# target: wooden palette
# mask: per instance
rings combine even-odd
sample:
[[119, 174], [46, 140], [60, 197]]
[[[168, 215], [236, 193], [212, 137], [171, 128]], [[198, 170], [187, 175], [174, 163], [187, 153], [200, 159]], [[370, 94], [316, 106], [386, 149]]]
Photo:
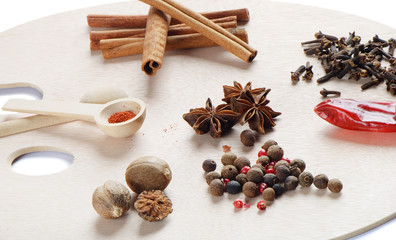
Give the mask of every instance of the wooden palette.
[[[359, 17], [312, 7], [255, 0], [247, 1], [183, 1], [183, 4], [197, 11], [220, 10], [247, 7], [252, 19], [245, 26], [249, 34], [250, 44], [258, 50], [258, 57], [249, 65], [219, 47], [194, 50], [167, 52], [162, 67], [154, 78], [147, 77], [140, 69], [141, 55], [109, 60], [104, 60], [99, 52], [89, 52], [89, 28], [86, 23], [86, 14], [146, 14], [149, 7], [138, 0], [83, 9], [51, 16], [24, 24], [0, 34], [0, 58], [1, 88], [32, 86], [43, 92], [44, 99], [78, 101], [84, 92], [96, 85], [113, 84], [127, 91], [128, 95], [144, 100], [147, 105], [147, 118], [141, 129], [132, 138], [118, 139], [108, 137], [92, 124], [77, 121], [6, 137], [0, 139], [0, 239], [153, 239], [235, 239], [239, 238], [298, 239], [347, 238], [372, 228], [395, 216], [396, 185], [392, 183], [395, 166], [396, 133], [355, 132], [336, 128], [317, 117], [312, 110], [322, 99], [318, 91], [323, 88], [341, 90], [343, 97], [372, 100], [395, 100], [382, 85], [361, 93], [360, 85], [352, 81], [335, 80], [319, 86], [314, 81], [291, 84], [289, 73], [308, 60], [314, 65], [315, 79], [324, 75], [319, 62], [314, 58], [308, 58], [303, 53], [300, 42], [313, 39], [313, 34], [319, 30], [337, 36], [346, 36], [354, 30], [365, 42], [376, 34], [385, 39], [395, 36], [396, 30]], [[212, 197], [209, 193], [201, 166], [203, 159], [214, 158], [219, 164], [223, 145], [230, 145], [237, 155], [247, 157], [254, 161], [262, 143], [268, 139], [274, 139], [284, 148], [286, 157], [305, 159], [308, 170], [315, 174], [323, 173], [343, 181], [345, 187], [340, 195], [312, 187], [288, 192], [278, 199], [264, 212], [259, 212], [254, 205], [259, 201], [259, 197], [249, 200], [253, 204], [250, 209], [235, 211], [231, 203], [237, 198], [245, 199], [243, 194]], [[174, 212], [164, 221], [154, 223], [144, 222], [133, 209], [125, 216], [116, 220], [106, 220], [99, 217], [90, 204], [94, 189], [110, 179], [124, 182], [125, 169], [131, 161], [143, 155], [155, 155], [167, 161], [173, 172], [173, 179], [166, 191], [174, 205]], [[274, 109], [283, 113], [276, 120], [277, 126], [259, 139], [253, 148], [243, 147], [239, 140], [239, 133], [248, 127], [239, 125], [221, 139], [214, 139], [207, 135], [196, 135], [181, 116], [191, 108], [203, 106], [209, 96], [215, 105], [221, 104], [223, 85], [231, 85], [234, 80], [244, 84], [251, 80], [254, 88], [265, 87], [273, 89], [268, 96]], [[57, 174], [34, 177], [21, 175], [12, 171], [11, 163], [18, 155], [41, 150], [54, 150], [71, 153], [75, 158], [73, 166]]]

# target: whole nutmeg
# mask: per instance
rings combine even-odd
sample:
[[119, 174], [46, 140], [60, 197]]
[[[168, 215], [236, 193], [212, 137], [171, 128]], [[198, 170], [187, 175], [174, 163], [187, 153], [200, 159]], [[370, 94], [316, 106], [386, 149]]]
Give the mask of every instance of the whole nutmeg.
[[255, 197], [259, 193], [259, 189], [256, 183], [252, 182], [248, 182], [243, 185], [242, 190], [246, 197], [250, 197], [251, 198]]
[[139, 193], [143, 191], [156, 190], [163, 190], [167, 187], [170, 182], [172, 178], [172, 173], [168, 163], [161, 159], [157, 157], [153, 156], [144, 156], [135, 160], [127, 167], [125, 175], [126, 181], [128, 185], [134, 193]]
[[237, 157], [234, 162], [233, 165], [237, 168], [238, 172], [242, 170], [241, 169], [245, 166], [250, 166], [251, 164], [249, 159], [245, 157], [241, 156], [243, 157]]
[[248, 181], [256, 183], [259, 183], [263, 181], [263, 177], [264, 175], [261, 169], [254, 167], [256, 168], [251, 168], [247, 173], [247, 177]]
[[221, 177], [220, 173], [213, 171], [211, 172], [210, 172], [205, 175], [205, 179], [208, 185], [209, 185], [212, 180], [216, 179], [220, 179]]
[[240, 135], [240, 141], [241, 141], [243, 145], [248, 146], [253, 146], [256, 140], [256, 133], [253, 131], [248, 129], [243, 131], [242, 131]]
[[222, 164], [225, 165], [233, 165], [234, 162], [237, 158], [236, 154], [235, 154], [231, 152], [226, 152], [222, 155], [221, 160]]
[[238, 175], [238, 171], [236, 167], [232, 165], [227, 165], [223, 167], [221, 171], [221, 176], [226, 179], [233, 180], [234, 180], [237, 175]]
[[129, 191], [125, 186], [118, 182], [109, 180], [95, 190], [92, 197], [92, 204], [96, 212], [102, 217], [108, 219], [112, 219], [121, 217], [125, 213], [129, 210], [132, 204], [132, 199], [131, 195]]
[[325, 174], [319, 174], [314, 177], [313, 182], [314, 186], [318, 188], [319, 189], [323, 189], [327, 188], [329, 179], [328, 178]]
[[284, 154], [284, 152], [282, 148], [280, 146], [276, 145], [273, 145], [268, 148], [267, 155], [270, 159], [272, 161], [277, 161], [281, 160]]
[[209, 185], [209, 189], [211, 194], [214, 196], [222, 196], [224, 193], [225, 187], [223, 182], [219, 179], [214, 179]]
[[266, 151], [268, 151], [268, 148], [273, 145], [278, 145], [278, 143], [276, 141], [272, 140], [268, 140], [260, 147]]

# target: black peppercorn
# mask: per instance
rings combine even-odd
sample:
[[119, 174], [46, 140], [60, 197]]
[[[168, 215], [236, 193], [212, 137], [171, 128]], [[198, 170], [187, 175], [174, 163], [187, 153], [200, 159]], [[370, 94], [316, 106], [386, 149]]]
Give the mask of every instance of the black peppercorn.
[[234, 180], [237, 175], [238, 175], [238, 171], [235, 166], [231, 165], [226, 165], [226, 167], [225, 165], [221, 171], [221, 176], [226, 179], [233, 180]]
[[256, 140], [256, 133], [254, 131], [250, 130], [245, 130], [241, 132], [240, 137], [240, 141], [246, 146], [253, 146]]
[[263, 193], [262, 194], [263, 199], [267, 201], [273, 201], [275, 198], [275, 192], [273, 188], [267, 187], [269, 188], [264, 189]]
[[285, 191], [285, 189], [284, 185], [280, 183], [275, 183], [277, 184], [274, 184], [272, 188], [273, 188], [275, 192], [275, 196], [278, 197], [282, 195]]
[[260, 164], [255, 164], [251, 167], [254, 168], [259, 168], [263, 173], [264, 174], [266, 170], [264, 166]]
[[268, 148], [273, 145], [278, 145], [278, 143], [276, 141], [272, 140], [268, 140], [262, 145], [262, 149], [265, 149], [263, 150], [268, 151]]
[[248, 183], [247, 175], [243, 173], [241, 173], [237, 175], [235, 179], [237, 181], [241, 184], [242, 187], [247, 181]]
[[263, 156], [259, 157], [256, 161], [257, 164], [260, 164], [265, 167], [268, 163], [269, 165], [270, 160], [268, 156]]
[[248, 182], [249, 181], [256, 183], [259, 183], [263, 181], [263, 177], [264, 175], [261, 169], [257, 168], [251, 168], [247, 173]]
[[289, 176], [285, 179], [285, 186], [286, 190], [295, 190], [297, 187], [299, 183], [299, 181], [297, 177], [291, 175]]
[[305, 170], [306, 166], [305, 162], [301, 159], [293, 159], [290, 164], [291, 166], [295, 166], [299, 168], [301, 171], [302, 173]]
[[294, 166], [291, 166], [290, 169], [290, 175], [294, 176], [298, 178], [301, 173], [301, 171], [298, 167]]
[[315, 176], [313, 180], [313, 184], [319, 189], [323, 189], [327, 188], [329, 179], [328, 178], [325, 174], [319, 174]]
[[231, 180], [231, 181], [227, 183], [226, 188], [227, 188], [227, 192], [231, 194], [237, 194], [241, 192], [242, 191], [242, 187], [240, 183], [234, 180]]
[[280, 146], [276, 145], [273, 145], [268, 148], [267, 155], [270, 159], [272, 161], [278, 161], [282, 159], [284, 152], [282, 148]]
[[328, 183], [328, 188], [331, 192], [335, 193], [339, 193], [342, 190], [343, 186], [342, 182], [338, 179], [330, 179]]
[[236, 154], [235, 154], [231, 152], [227, 152], [223, 154], [221, 158], [221, 161], [223, 165], [232, 165], [237, 157]]
[[214, 196], [222, 196], [224, 193], [224, 183], [219, 179], [214, 179], [209, 185], [210, 193]]
[[276, 168], [275, 172], [276, 172], [277, 179], [278, 177], [279, 182], [284, 182], [286, 178], [290, 175], [290, 172], [289, 167], [288, 167], [284, 165], [280, 165]]
[[299, 182], [302, 187], [308, 187], [312, 185], [313, 181], [313, 175], [309, 172], [302, 172], [299, 176]]
[[238, 172], [245, 166], [250, 166], [251, 163], [250, 162], [248, 158], [244, 157], [237, 157], [234, 162], [233, 165], [237, 168]]
[[203, 170], [206, 172], [210, 172], [215, 170], [217, 165], [216, 166], [216, 162], [214, 160], [208, 159], [204, 161], [202, 165]]
[[274, 167], [276, 171], [276, 168], [277, 170], [278, 166], [283, 165], [287, 167], [288, 169], [290, 166], [289, 162], [288, 162], [285, 160], [280, 160], [276, 162]]
[[205, 175], [205, 179], [208, 185], [210, 184], [212, 180], [216, 179], [220, 179], [221, 178], [221, 174], [217, 172], [211, 171], [213, 172], [210, 172]]
[[246, 197], [250, 197], [251, 198], [255, 197], [259, 193], [259, 189], [256, 183], [252, 182], [248, 182], [243, 185], [242, 190]]
[[264, 175], [263, 180], [264, 183], [267, 184], [268, 187], [272, 187], [275, 184], [279, 182], [279, 181], [276, 175], [271, 173], [268, 173]]

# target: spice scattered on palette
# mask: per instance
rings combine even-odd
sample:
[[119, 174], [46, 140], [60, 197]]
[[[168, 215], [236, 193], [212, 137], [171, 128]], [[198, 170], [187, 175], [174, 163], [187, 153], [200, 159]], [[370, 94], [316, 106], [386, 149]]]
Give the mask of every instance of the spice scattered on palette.
[[[260, 195], [262, 199], [256, 205], [260, 211], [265, 210], [270, 203], [287, 191], [295, 190], [299, 185], [303, 188], [313, 185], [319, 189], [328, 189], [333, 193], [339, 193], [344, 186], [340, 180], [335, 178], [329, 179], [326, 174], [318, 174], [314, 176], [312, 173], [306, 170], [306, 162], [298, 158], [291, 160], [284, 157], [284, 150], [275, 140], [267, 140], [262, 146], [260, 151], [258, 152], [256, 162], [252, 165], [251, 161], [247, 158], [242, 156], [237, 156], [228, 146], [220, 159], [222, 164], [220, 172], [216, 171], [217, 166], [216, 161], [209, 159], [203, 161], [202, 167], [205, 172], [205, 178], [206, 182], [209, 186], [210, 193], [214, 196], [221, 196], [225, 193], [232, 194], [238, 194], [242, 192], [246, 198], [254, 198]], [[250, 204], [238, 199], [233, 202], [234, 208], [249, 208]]]
[[152, 76], [161, 68], [165, 50], [186, 49], [219, 46], [223, 47], [233, 54], [246, 62], [251, 62], [257, 54], [257, 50], [248, 45], [248, 39], [246, 31], [242, 28], [238, 28], [238, 23], [244, 22], [248, 22], [250, 17], [247, 8], [203, 13], [197, 13], [190, 9], [172, 1], [168, 0], [166, 2], [162, 1], [140, 0], [151, 6], [147, 15], [102, 15], [92, 14], [87, 16], [88, 25], [93, 28], [111, 28], [111, 30], [94, 30], [90, 32], [90, 50], [101, 50], [104, 58], [108, 59], [139, 54], [142, 54], [142, 63], [141, 68], [147, 75]]
[[[304, 49], [304, 53], [308, 56], [316, 56], [320, 62], [326, 74], [317, 79], [317, 83], [324, 83], [332, 79], [351, 79], [361, 84], [361, 89], [364, 90], [382, 83], [386, 83], [386, 88], [392, 95], [396, 95], [396, 59], [393, 55], [396, 47], [396, 39], [392, 38], [385, 40], [376, 35], [366, 43], [361, 43], [361, 37], [355, 34], [355, 32], [351, 32], [348, 37], [338, 37], [326, 34], [320, 31], [314, 34], [315, 39], [301, 43]], [[291, 79], [294, 83], [299, 80], [301, 75], [306, 71], [308, 75], [313, 75], [312, 67], [302, 65], [295, 71], [291, 73]], [[384, 61], [388, 66], [384, 66]]]
[[[215, 106], [214, 107], [210, 98], [207, 99], [205, 107], [190, 109], [189, 113], [183, 114], [183, 119], [194, 129], [197, 134], [204, 134], [209, 132], [211, 136], [215, 138], [220, 137], [237, 123], [243, 124], [248, 123], [249, 128], [261, 134], [265, 134], [265, 129], [276, 126], [274, 119], [282, 113], [275, 111], [270, 107], [268, 105], [270, 101], [267, 96], [272, 89], [260, 88], [252, 89], [251, 82], [248, 82], [244, 87], [239, 83], [235, 81], [233, 86], [223, 86], [224, 98], [222, 99], [225, 103]], [[252, 140], [247, 140], [246, 142], [241, 140], [245, 145], [250, 146], [252, 145]]]

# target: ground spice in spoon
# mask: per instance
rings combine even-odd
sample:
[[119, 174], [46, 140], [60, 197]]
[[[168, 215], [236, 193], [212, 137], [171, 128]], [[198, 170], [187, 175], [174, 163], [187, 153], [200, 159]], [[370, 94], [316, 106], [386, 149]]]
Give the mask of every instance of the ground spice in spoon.
[[136, 116], [135, 114], [129, 111], [120, 111], [122, 112], [118, 112], [110, 116], [108, 120], [109, 123], [117, 123], [124, 122], [133, 118]]

